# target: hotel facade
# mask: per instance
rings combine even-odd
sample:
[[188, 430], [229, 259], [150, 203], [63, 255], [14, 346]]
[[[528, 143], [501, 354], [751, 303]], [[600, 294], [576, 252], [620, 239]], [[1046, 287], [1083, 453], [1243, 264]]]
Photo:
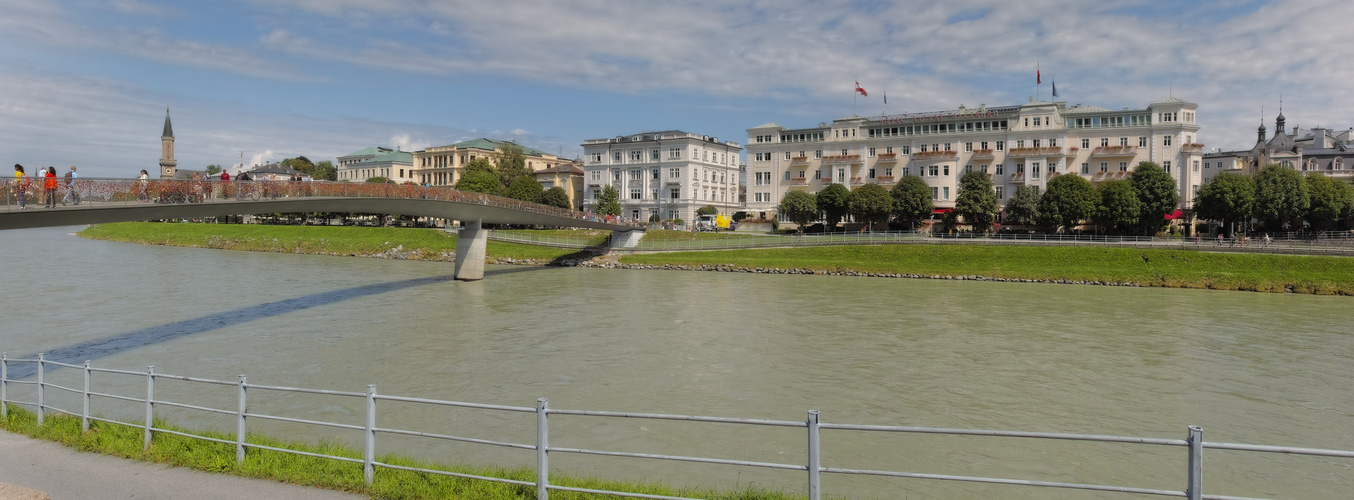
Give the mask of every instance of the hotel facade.
[[815, 193], [835, 182], [854, 189], [872, 182], [891, 189], [903, 175], [918, 175], [929, 185], [936, 209], [953, 208], [961, 175], [972, 170], [990, 174], [1000, 203], [1004, 206], [1019, 185], [1033, 186], [1043, 190], [1049, 179], [1061, 175], [1079, 175], [1095, 183], [1128, 178], [1138, 162], [1151, 161], [1161, 165], [1175, 180], [1180, 190], [1182, 208], [1190, 207], [1202, 181], [1201, 162], [1203, 145], [1198, 139], [1197, 104], [1170, 97], [1145, 108], [1113, 110], [1105, 107], [1030, 100], [1027, 104], [991, 108], [984, 106], [943, 111], [873, 117], [850, 116], [807, 128], [786, 128], [774, 122], [748, 129], [747, 210], [753, 217], [772, 218], [783, 195], [794, 189]]
[[623, 216], [645, 221], [655, 214], [664, 220], [680, 219], [688, 223], [694, 221], [698, 209], [707, 205], [716, 207], [721, 214], [730, 215], [739, 208], [739, 170], [741, 146], [733, 142], [722, 142], [714, 137], [674, 130], [659, 132], [649, 132], [613, 138], [588, 140], [584, 142], [584, 209], [595, 211], [603, 189], [608, 184], [618, 191]]

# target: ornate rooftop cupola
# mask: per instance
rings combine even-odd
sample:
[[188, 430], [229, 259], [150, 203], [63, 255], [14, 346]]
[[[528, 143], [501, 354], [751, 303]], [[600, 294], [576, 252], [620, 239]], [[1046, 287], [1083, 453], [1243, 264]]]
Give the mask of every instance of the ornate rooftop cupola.
[[168, 106], [167, 109], [161, 140], [162, 140], [162, 157], [159, 162], [161, 170], [160, 175], [161, 179], [171, 179], [175, 177], [177, 161], [174, 156], [174, 140]]

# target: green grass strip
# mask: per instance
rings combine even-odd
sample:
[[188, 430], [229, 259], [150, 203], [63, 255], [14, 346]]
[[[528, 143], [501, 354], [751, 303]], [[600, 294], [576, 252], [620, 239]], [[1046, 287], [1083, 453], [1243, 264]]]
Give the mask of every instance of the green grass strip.
[[[406, 259], [449, 261], [456, 250], [456, 235], [437, 229], [335, 226], [310, 226], [243, 224], [214, 224], [125, 222], [95, 225], [78, 233], [85, 238], [157, 245], [302, 254], [371, 257], [397, 254]], [[486, 253], [488, 258], [530, 259], [545, 262], [572, 255], [575, 250], [493, 241], [487, 243]]]
[[1071, 246], [1036, 246], [953, 244], [940, 245], [904, 244], [900, 245], [869, 245], [642, 254], [621, 257], [622, 264], [700, 266], [726, 266], [752, 268], [804, 269], [819, 271], [956, 276], [981, 276], [989, 278], [1086, 281], [1139, 284], [1144, 286], [1354, 295], [1354, 259], [1343, 257], [1210, 252], [1190, 250]]
[[[236, 464], [234, 445], [195, 439], [171, 434], [155, 433], [149, 450], [142, 450], [143, 429], [91, 420], [89, 432], [80, 432], [80, 417], [63, 414], [45, 416], [43, 425], [38, 426], [34, 412], [9, 404], [7, 418], [0, 420], [0, 429], [34, 438], [54, 441], [78, 450], [205, 471], [364, 494], [376, 499], [407, 500], [430, 499], [501, 500], [537, 498], [534, 487], [376, 467], [372, 487], [364, 487], [362, 465], [268, 450], [248, 449], [243, 464]], [[656, 495], [729, 500], [799, 500], [802, 495], [748, 488], [731, 491], [671, 487], [658, 483], [623, 482], [594, 478], [577, 478], [551, 475], [551, 485]], [[458, 464], [441, 464], [387, 454], [375, 458], [379, 462], [401, 466], [534, 482], [536, 471], [526, 468], [481, 467]], [[248, 443], [284, 449], [361, 459], [361, 452], [340, 443], [328, 441], [316, 444], [283, 441], [252, 433], [247, 435]], [[156, 428], [233, 441], [233, 434], [185, 429], [156, 419]], [[551, 490], [550, 498], [563, 500], [614, 499], [621, 497]]]

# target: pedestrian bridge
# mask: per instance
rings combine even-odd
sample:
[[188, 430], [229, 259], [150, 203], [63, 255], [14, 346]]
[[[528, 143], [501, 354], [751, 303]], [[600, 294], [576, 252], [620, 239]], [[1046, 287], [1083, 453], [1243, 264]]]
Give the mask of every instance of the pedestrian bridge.
[[3, 179], [3, 203], [0, 207], [0, 230], [134, 221], [280, 213], [373, 213], [438, 218], [463, 222], [457, 245], [455, 277], [462, 280], [482, 280], [487, 236], [483, 223], [593, 228], [614, 231], [613, 243], [620, 246], [632, 246], [642, 235], [643, 228], [613, 220], [603, 220], [580, 212], [507, 198], [438, 187], [386, 184], [321, 182], [173, 180], [80, 179], [68, 187], [61, 178], [54, 208], [45, 208], [40, 179], [32, 179], [26, 186], [13, 179]]

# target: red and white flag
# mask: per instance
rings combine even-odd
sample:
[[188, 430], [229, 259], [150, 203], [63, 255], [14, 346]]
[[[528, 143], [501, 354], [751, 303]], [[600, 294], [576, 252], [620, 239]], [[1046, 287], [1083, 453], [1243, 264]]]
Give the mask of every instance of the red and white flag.
[[1041, 73], [1037, 64], [1036, 77], [1036, 83], [1037, 85], [1042, 83], [1041, 78]]
[[868, 96], [868, 94], [865, 89], [863, 89], [860, 85], [858, 81], [854, 82], [856, 83], [855, 92], [856, 92], [860, 94], [862, 96]]

